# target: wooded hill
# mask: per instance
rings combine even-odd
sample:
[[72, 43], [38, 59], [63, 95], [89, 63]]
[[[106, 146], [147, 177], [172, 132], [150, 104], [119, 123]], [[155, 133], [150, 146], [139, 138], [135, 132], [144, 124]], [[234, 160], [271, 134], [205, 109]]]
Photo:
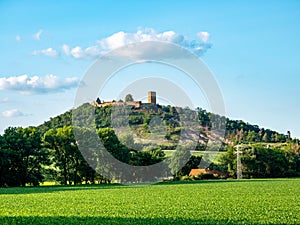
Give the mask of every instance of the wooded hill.
[[[111, 106], [99, 107], [86, 103], [81, 106], [53, 118], [36, 127], [21, 128], [9, 127], [0, 138], [0, 186], [24, 186], [28, 184], [36, 185], [45, 180], [58, 182], [62, 184], [76, 184], [84, 182], [89, 183], [114, 181], [123, 179], [128, 182], [147, 181], [154, 181], [152, 177], [131, 177], [130, 171], [116, 171], [106, 163], [97, 160], [87, 163], [78, 148], [78, 143], [84, 143], [88, 146], [95, 141], [91, 138], [94, 132], [101, 140], [105, 148], [113, 157], [126, 164], [141, 167], [155, 164], [164, 161], [163, 167], [169, 168], [169, 173], [164, 176], [172, 175], [176, 178], [187, 176], [192, 168], [198, 168], [201, 160], [207, 161], [204, 151], [208, 146], [213, 148], [215, 143], [222, 143], [216, 146], [223, 152], [209, 167], [236, 177], [236, 152], [235, 145], [240, 145], [243, 172], [246, 177], [288, 177], [300, 175], [299, 140], [291, 138], [289, 134], [285, 135], [280, 133], [241, 121], [236, 121], [216, 115], [199, 108], [192, 110], [185, 108], [147, 104], [137, 108], [131, 107], [115, 107]], [[176, 150], [171, 157], [166, 157], [164, 150]], [[82, 134], [83, 139], [77, 140], [74, 135], [74, 130]], [[200, 154], [192, 155], [185, 149], [199, 151]], [[100, 171], [109, 171], [109, 175], [102, 176]], [[188, 127], [182, 127], [183, 121], [188, 121]], [[181, 165], [182, 159], [188, 159], [186, 165]], [[162, 176], [158, 169], [156, 179]], [[191, 140], [196, 140], [195, 146], [191, 145]], [[177, 148], [182, 144], [187, 148]], [[94, 150], [88, 154], [95, 154]]]
[[[256, 125], [252, 125], [241, 120], [234, 120], [216, 115], [199, 108], [194, 111], [199, 123], [199, 146], [197, 146], [197, 150], [203, 150], [209, 137], [208, 138], [209, 132], [212, 128], [221, 127], [225, 128], [225, 132], [223, 137], [219, 138], [223, 140], [224, 144], [245, 143], [283, 143], [292, 140], [289, 133], [285, 134], [282, 134], [272, 130], [261, 128]], [[145, 105], [138, 109], [132, 108], [126, 118], [128, 121], [131, 128], [136, 131], [136, 136], [147, 138], [147, 134], [149, 134], [149, 123], [153, 117], [160, 118], [163, 122], [163, 126], [166, 126], [166, 132], [164, 138], [168, 141], [160, 147], [164, 149], [175, 149], [179, 136], [181, 128], [180, 123], [180, 118], [178, 112], [185, 110], [179, 107], [167, 106], [159, 106]], [[88, 124], [97, 129], [102, 128], [112, 127], [111, 117], [114, 107], [110, 106], [102, 107], [96, 107], [87, 103], [73, 110], [77, 120], [72, 122], [72, 110], [50, 119], [50, 120], [37, 127], [43, 133], [52, 128], [57, 128], [65, 126], [78, 125], [82, 125], [82, 120], [86, 124]], [[95, 112], [94, 116], [91, 112]]]

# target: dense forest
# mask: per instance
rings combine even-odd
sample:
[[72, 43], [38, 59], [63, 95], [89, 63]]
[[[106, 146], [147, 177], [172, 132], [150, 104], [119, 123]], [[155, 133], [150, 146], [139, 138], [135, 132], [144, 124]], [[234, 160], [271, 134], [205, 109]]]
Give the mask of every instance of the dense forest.
[[[91, 138], [95, 133], [107, 151], [115, 158], [124, 163], [135, 166], [147, 166], [162, 162], [169, 172], [166, 176], [172, 175], [176, 179], [188, 175], [192, 168], [198, 168], [201, 160], [207, 160], [203, 152], [210, 145], [219, 142], [220, 154], [213, 162], [209, 162], [211, 169], [222, 171], [232, 177], [236, 177], [236, 146], [240, 145], [242, 167], [244, 176], [248, 178], [257, 177], [292, 177], [300, 175], [299, 140], [293, 139], [289, 133], [283, 134], [241, 121], [237, 121], [213, 114], [200, 108], [193, 110], [170, 106], [150, 105], [145, 104], [138, 108], [114, 107], [110, 106], [102, 107], [96, 107], [86, 103], [79, 107], [53, 118], [36, 127], [8, 127], [0, 137], [0, 186], [14, 186], [37, 185], [44, 181], [54, 181], [62, 184], [99, 183], [115, 181], [121, 175], [103, 162], [87, 160], [87, 155], [83, 155], [78, 146], [81, 142], [87, 146], [96, 141]], [[178, 148], [180, 144], [186, 147], [191, 142], [181, 140], [185, 129], [182, 125], [183, 115], [187, 121], [198, 121], [188, 128], [191, 132], [186, 133], [185, 140], [197, 140], [192, 148]], [[140, 179], [137, 174], [134, 180], [128, 178], [128, 182], [148, 180], [147, 176]], [[91, 157], [102, 153], [97, 150], [92, 150], [87, 154]], [[174, 151], [170, 158], [165, 154], [165, 150]], [[79, 140], [74, 134], [79, 133], [85, 137]], [[102, 176], [100, 171], [109, 171], [109, 175]], [[122, 179], [126, 181], [126, 171], [122, 171]], [[185, 165], [180, 164], [181, 159], [187, 159]], [[223, 129], [223, 133], [213, 132]], [[200, 154], [193, 154], [196, 150]], [[194, 150], [192, 153], [186, 150]]]

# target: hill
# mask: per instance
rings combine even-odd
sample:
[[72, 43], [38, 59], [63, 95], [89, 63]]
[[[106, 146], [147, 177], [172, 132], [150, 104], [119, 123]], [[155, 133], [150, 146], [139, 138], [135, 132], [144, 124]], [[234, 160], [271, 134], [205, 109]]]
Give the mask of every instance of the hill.
[[[127, 182], [157, 181], [172, 176], [176, 179], [193, 179], [216, 178], [210, 171], [220, 171], [218, 178], [231, 177], [237, 177], [238, 163], [241, 164], [242, 172], [245, 177], [294, 177], [300, 175], [300, 148], [299, 141], [289, 136], [240, 121], [236, 121], [211, 113], [199, 108], [192, 110], [185, 108], [152, 104], [143, 104], [138, 107], [131, 105], [121, 104], [117, 107], [110, 105], [100, 107], [87, 103], [75, 109], [68, 111], [45, 122], [37, 127], [20, 128], [8, 127], [0, 138], [0, 186], [15, 186], [38, 185], [43, 181], [52, 181], [64, 184], [92, 183]], [[189, 176], [190, 170], [200, 167], [209, 167], [208, 173], [195, 176]], [[236, 144], [239, 146], [240, 162], [237, 158]], [[224, 154], [217, 154], [220, 150]]]
[[[224, 146], [236, 143], [285, 143], [292, 138], [287, 134], [285, 135], [269, 129], [260, 128], [259, 126], [250, 124], [241, 120], [234, 120], [216, 115], [199, 108], [194, 111], [199, 123], [197, 127], [199, 135], [198, 139], [198, 143], [196, 150], [203, 150], [209, 139], [213, 140], [217, 139], [222, 140]], [[146, 145], [153, 141], [150, 137], [151, 133], [149, 126], [155, 126], [154, 121], [163, 122], [159, 126], [166, 129], [159, 134], [165, 132], [164, 136], [159, 138], [166, 139], [160, 143], [162, 148], [168, 150], [175, 149], [180, 137], [181, 128], [179, 113], [187, 109], [171, 106], [148, 105], [138, 108], [130, 107], [129, 112], [120, 114], [120, 117], [125, 117], [132, 131], [134, 131], [134, 137], [142, 143]], [[65, 126], [88, 124], [96, 129], [117, 126], [111, 122], [111, 116], [116, 110], [114, 106], [97, 107], [87, 103], [72, 111], [68, 111], [49, 120], [37, 127], [43, 133], [52, 128], [57, 128]], [[213, 137], [210, 131], [219, 126], [224, 129], [223, 136]], [[72, 121], [72, 113], [76, 115], [76, 121]]]

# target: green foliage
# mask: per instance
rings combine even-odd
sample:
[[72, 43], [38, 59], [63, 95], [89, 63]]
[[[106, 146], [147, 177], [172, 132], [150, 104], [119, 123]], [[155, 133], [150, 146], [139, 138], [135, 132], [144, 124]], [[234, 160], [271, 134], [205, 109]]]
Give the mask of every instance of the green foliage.
[[114, 157], [120, 161], [125, 162], [123, 163], [128, 163], [130, 158], [130, 151], [126, 146], [121, 143], [120, 142], [118, 138], [115, 134], [113, 129], [111, 128], [100, 128], [102, 129], [98, 129], [97, 132], [106, 150], [111, 153]]
[[51, 129], [46, 132], [43, 139], [44, 146], [48, 148], [51, 153], [54, 165], [58, 170], [55, 178], [63, 184], [73, 184], [71, 183], [77, 184], [82, 182], [82, 174], [85, 174], [84, 170], [90, 170], [89, 166], [87, 165], [80, 152], [77, 146], [72, 127], [70, 126], [55, 129]]
[[[196, 111], [198, 116], [201, 134], [206, 137], [206, 131], [212, 129], [217, 129], [222, 127], [226, 127], [225, 139], [232, 142], [254, 143], [261, 142], [283, 143], [289, 141], [288, 136], [268, 129], [260, 128], [256, 125], [252, 125], [239, 120], [235, 121], [224, 117], [213, 114], [201, 108], [197, 108]], [[38, 127], [42, 134], [43, 133], [52, 128], [60, 128], [60, 127], [73, 125], [82, 127], [83, 124], [87, 125], [91, 128], [105, 128], [111, 126], [111, 118], [112, 108], [111, 106], [101, 107], [95, 107], [87, 103], [79, 107], [53, 118]], [[153, 116], [158, 116], [162, 118], [167, 128], [168, 133], [165, 136], [170, 140], [177, 140], [176, 135], [176, 129], [180, 128], [180, 120], [178, 111], [181, 112], [188, 112], [188, 110], [169, 106], [160, 106], [153, 108], [153, 106], [145, 105], [138, 109], [130, 109], [130, 112], [128, 120], [131, 126], [136, 126], [144, 124], [148, 124]], [[194, 117], [193, 113], [185, 113], [186, 116]], [[72, 113], [77, 120], [72, 122]]]
[[282, 142], [280, 143], [287, 142], [288, 140], [288, 136], [283, 134], [279, 134], [278, 132], [268, 129], [260, 128], [256, 125], [252, 125], [248, 123], [246, 123], [240, 120], [238, 121], [231, 120], [227, 119], [226, 128], [226, 133], [225, 137], [230, 140], [234, 142], [252, 143], [263, 142], [268, 142], [275, 143]]
[[180, 181], [194, 181], [195, 180], [194, 177], [186, 175], [180, 177]]
[[[300, 176], [299, 140], [290, 138], [289, 135], [280, 134], [274, 131], [246, 123], [240, 120], [236, 121], [211, 113], [199, 108], [194, 111], [177, 107], [163, 106], [143, 105], [139, 108], [123, 107], [95, 107], [87, 103], [79, 107], [53, 118], [37, 127], [23, 128], [8, 128], [0, 138], [0, 186], [17, 186], [29, 184], [36, 185], [45, 178], [58, 181], [64, 184], [87, 182], [94, 183], [96, 179], [107, 181], [98, 176], [83, 158], [78, 149], [78, 141], [89, 147], [85, 155], [93, 168], [108, 171], [112, 170], [107, 163], [94, 160], [101, 158], [105, 147], [111, 155], [122, 162], [134, 165], [149, 165], [159, 161], [166, 156], [154, 155], [162, 150], [176, 150], [184, 129], [180, 124], [182, 113], [185, 120], [192, 121], [197, 117], [200, 121], [192, 132], [193, 136], [187, 137], [193, 139], [199, 139], [195, 150], [204, 151], [211, 135], [209, 131], [226, 126], [226, 132], [221, 151], [228, 152], [221, 157], [218, 165], [220, 170], [227, 172], [232, 176], [236, 177], [236, 160], [235, 149], [229, 145], [233, 143], [246, 143], [250, 145], [267, 142], [274, 145], [269, 148], [256, 146], [245, 149], [242, 156], [243, 170], [246, 177], [275, 177]], [[199, 159], [193, 162], [194, 158], [189, 159], [187, 165], [181, 164], [181, 160], [190, 157], [179, 149], [174, 153], [169, 166], [175, 176], [187, 175], [191, 169], [198, 163]], [[117, 137], [112, 127], [121, 127], [127, 124], [138, 139], [136, 144], [132, 135], [128, 137], [126, 129], [123, 135]], [[165, 129], [163, 134], [152, 135], [151, 124], [153, 125], [153, 118], [160, 118]], [[163, 139], [158, 144], [160, 150], [155, 153], [148, 150], [140, 152], [134, 150], [151, 146], [157, 139]], [[73, 133], [74, 127], [83, 133], [86, 140], [75, 140]], [[90, 138], [92, 133], [96, 133], [100, 138], [104, 146], [99, 145], [98, 141]], [[112, 112], [118, 119], [112, 121]]]
[[237, 159], [235, 152], [236, 154], [236, 150], [233, 146], [229, 146], [226, 153], [221, 155], [219, 160], [220, 164], [224, 166], [226, 171], [228, 172], [230, 176], [235, 177], [236, 177], [236, 166], [237, 162], [236, 157]]
[[217, 175], [208, 173], [203, 173], [205, 174], [200, 174], [197, 178], [201, 180], [205, 180], [216, 179], [219, 177]]
[[0, 139], [0, 172], [1, 176], [0, 181], [0, 186], [24, 186], [27, 184], [37, 185], [44, 179], [43, 172], [43, 165], [49, 164], [48, 155], [47, 151], [41, 146], [40, 138], [40, 134], [35, 127], [23, 128], [16, 128], [10, 127], [5, 130], [4, 135]]
[[147, 147], [142, 150], [138, 151], [133, 151], [131, 157], [129, 164], [136, 166], [145, 166], [152, 165], [156, 163], [158, 163], [165, 159], [165, 155], [163, 151], [158, 147], [154, 148], [155, 147]]
[[201, 159], [202, 159], [202, 156], [199, 156], [191, 155], [189, 159], [185, 165], [177, 172], [177, 176], [188, 176], [192, 168], [193, 169], [197, 169], [199, 167]]
[[187, 163], [191, 156], [190, 150], [183, 148], [178, 148], [173, 154], [170, 160], [169, 167], [171, 172], [175, 178], [181, 176], [181, 170], [185, 165]]
[[[284, 148], [276, 146], [274, 147], [270, 146], [266, 146], [259, 144], [253, 144], [251, 145], [243, 145], [240, 150], [241, 150], [241, 159], [243, 175], [249, 178], [280, 177], [295, 176], [300, 175], [299, 158], [299, 152], [292, 152], [296, 151], [291, 148]], [[227, 170], [231, 176], [236, 177], [236, 162], [237, 164], [236, 149], [233, 147], [229, 147], [226, 153], [221, 156], [220, 160], [220, 164], [224, 166], [227, 165]]]
[[133, 96], [131, 94], [127, 94], [125, 97], [125, 102], [130, 102], [134, 101]]

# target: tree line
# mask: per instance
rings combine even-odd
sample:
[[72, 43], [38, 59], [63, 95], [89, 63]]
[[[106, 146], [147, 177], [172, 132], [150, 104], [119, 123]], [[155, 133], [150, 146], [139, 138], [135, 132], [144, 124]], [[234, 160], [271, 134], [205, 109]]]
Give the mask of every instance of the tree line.
[[[83, 133], [87, 134], [85, 140], [79, 140], [88, 145], [94, 140], [89, 140], [89, 129], [82, 127], [82, 122], [88, 122], [95, 129], [105, 148], [117, 159], [125, 163], [136, 166], [151, 165], [166, 159], [163, 149], [176, 149], [181, 129], [178, 108], [171, 106], [159, 106], [154, 109], [148, 106], [138, 109], [131, 109], [129, 116], [129, 124], [138, 130], [141, 136], [148, 132], [148, 127], [152, 117], [156, 116], [160, 117], [167, 128], [165, 137], [168, 141], [167, 145], [155, 146], [142, 145], [133, 141], [132, 137], [125, 135], [120, 140], [113, 131], [111, 117], [113, 107], [94, 107], [89, 104], [85, 104], [80, 107], [53, 118], [36, 127], [8, 127], [0, 137], [0, 186], [15, 186], [36, 185], [45, 180], [58, 182], [65, 185], [69, 184], [110, 182], [110, 179], [96, 172], [97, 168], [109, 171], [109, 167], [105, 168], [97, 162], [93, 165], [85, 160], [78, 147], [78, 142], [74, 135], [74, 129], [78, 129]], [[202, 139], [195, 148], [203, 151], [206, 146], [207, 137], [205, 133], [214, 127], [226, 126], [225, 141], [223, 147], [224, 154], [210, 167], [229, 173], [232, 177], [236, 176], [236, 152], [233, 144], [244, 143], [242, 156], [243, 172], [246, 177], [274, 177], [299, 176], [299, 141], [287, 135], [282, 134], [240, 121], [234, 121], [211, 113], [199, 108], [195, 111], [198, 118], [200, 132]], [[171, 158], [166, 160], [166, 166], [170, 171], [170, 175], [177, 177], [188, 175], [190, 169], [198, 167], [202, 156], [191, 156], [189, 152], [178, 149]], [[72, 114], [77, 116], [78, 120], [72, 122]], [[188, 159], [186, 165], [181, 165], [182, 159]], [[91, 108], [95, 113], [92, 117], [90, 114]], [[275, 143], [269, 146], [263, 143]], [[195, 114], [185, 114], [190, 117]], [[139, 152], [135, 149], [144, 149]]]
[[[36, 127], [20, 128], [9, 127], [0, 138], [0, 186], [16, 186], [37, 185], [45, 180], [50, 181], [54, 181], [66, 185], [86, 183], [107, 183], [112, 180], [96, 172], [97, 166], [106, 167], [109, 169], [109, 165], [91, 165], [91, 161], [87, 162], [84, 158], [78, 148], [77, 142], [74, 136], [74, 128], [71, 126], [65, 126], [61, 128], [54, 128], [49, 130], [42, 135]], [[300, 170], [299, 143], [294, 141], [279, 145], [270, 146], [265, 144], [243, 144], [240, 148], [243, 176], [247, 178], [288, 177], [295, 177], [300, 175]], [[136, 166], [147, 166], [160, 162], [166, 158], [165, 154], [159, 147], [153, 148], [148, 147], [141, 151], [132, 149], [123, 144], [119, 141], [112, 128], [101, 128], [96, 131], [105, 147], [116, 159], [125, 163]], [[201, 160], [204, 160], [202, 156], [195, 156], [185, 149], [177, 149], [167, 161], [165, 166], [169, 167], [170, 171], [169, 175], [173, 175], [177, 179], [183, 176], [187, 176], [191, 169], [198, 168]], [[237, 148], [228, 145], [226, 153], [222, 153], [216, 162], [211, 164], [209, 168], [227, 173], [232, 177], [236, 177], [237, 169]], [[89, 133], [83, 136], [87, 143], [92, 142], [87, 138], [91, 135]], [[90, 130], [79, 128], [82, 132], [91, 132]], [[115, 175], [112, 169], [112, 178]]]
[[[50, 181], [55, 181], [61, 184], [67, 185], [84, 183], [106, 183], [112, 181], [98, 173], [96, 171], [98, 165], [92, 166], [84, 158], [78, 147], [77, 141], [74, 135], [74, 127], [70, 126], [65, 126], [60, 128], [54, 128], [50, 129], [43, 134], [34, 127], [23, 128], [10, 127], [5, 130], [3, 135], [0, 135], [0, 187], [7, 186], [16, 186], [37, 185], [45, 180]], [[134, 166], [142, 166], [151, 165], [164, 159], [165, 155], [160, 148], [146, 148], [141, 151], [130, 149], [119, 141], [112, 128], [99, 128], [97, 133], [107, 151], [113, 155], [116, 159]], [[83, 132], [92, 132], [85, 128], [75, 128]], [[87, 138], [89, 135], [84, 135], [85, 140], [88, 142]], [[101, 167], [110, 165], [100, 165]]]
[[235, 147], [233, 146], [229, 146], [227, 152], [222, 155], [219, 159], [219, 166], [220, 170], [228, 172], [231, 177], [236, 177], [237, 173], [237, 148], [239, 148], [240, 156], [241, 160], [243, 177], [246, 178], [261, 178], [284, 177], [296, 177], [300, 176], [300, 158], [299, 156], [300, 152], [299, 143], [295, 141], [291, 141], [280, 145], [275, 145], [258, 143], [254, 144], [243, 144]]

